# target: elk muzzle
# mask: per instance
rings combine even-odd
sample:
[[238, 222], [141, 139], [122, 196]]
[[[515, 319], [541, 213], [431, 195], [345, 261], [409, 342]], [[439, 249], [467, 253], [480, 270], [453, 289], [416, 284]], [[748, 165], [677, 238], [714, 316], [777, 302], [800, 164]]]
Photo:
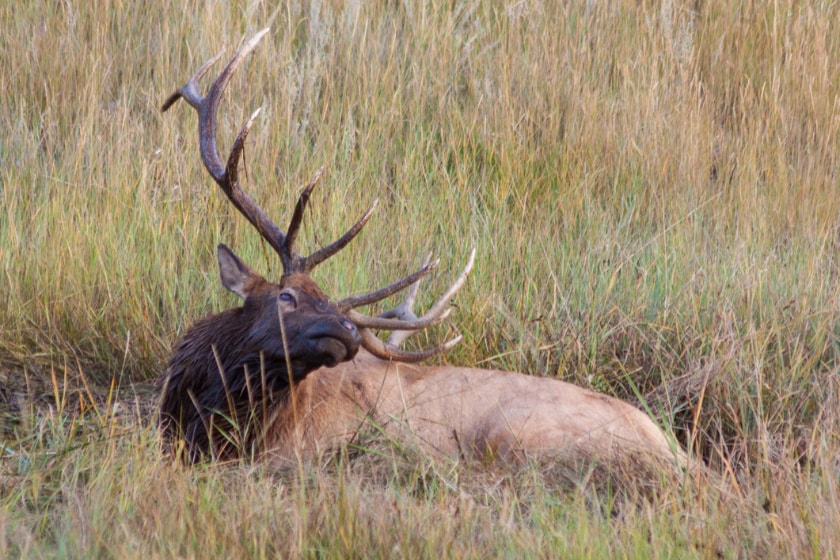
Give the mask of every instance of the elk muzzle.
[[338, 318], [332, 317], [325, 317], [311, 324], [305, 331], [305, 335], [310, 342], [310, 352], [313, 362], [326, 367], [333, 367], [339, 363], [353, 359], [357, 353], [361, 344], [361, 337], [354, 323], [345, 317], [339, 316]]

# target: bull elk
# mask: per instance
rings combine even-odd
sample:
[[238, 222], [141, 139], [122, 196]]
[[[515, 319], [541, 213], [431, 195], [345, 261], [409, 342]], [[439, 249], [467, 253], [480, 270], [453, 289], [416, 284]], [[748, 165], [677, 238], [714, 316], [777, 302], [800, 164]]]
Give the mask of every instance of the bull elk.
[[[182, 446], [188, 459], [257, 457], [279, 466], [314, 457], [350, 442], [359, 429], [370, 421], [395, 438], [409, 438], [429, 454], [480, 460], [556, 456], [566, 460], [596, 456], [609, 462], [632, 456], [649, 456], [680, 465], [686, 458], [647, 415], [627, 403], [561, 381], [505, 371], [445, 366], [420, 366], [415, 363], [451, 348], [461, 337], [425, 351], [409, 352], [399, 348], [406, 337], [447, 317], [449, 302], [464, 282], [472, 266], [474, 251], [461, 275], [427, 313], [418, 318], [412, 308], [418, 281], [436, 266], [432, 263], [378, 291], [333, 302], [308, 275], [313, 268], [346, 246], [368, 222], [376, 203], [338, 240], [306, 257], [296, 252], [295, 242], [307, 201], [321, 173], [301, 192], [286, 233], [273, 223], [239, 185], [238, 166], [245, 140], [258, 112], [250, 116], [234, 141], [226, 165], [221, 162], [216, 144], [216, 115], [219, 101], [235, 69], [269, 30], [254, 35], [233, 57], [203, 98], [196, 84], [221, 55], [205, 63], [188, 82], [164, 102], [164, 112], [181, 97], [199, 113], [200, 153], [207, 170], [228, 198], [279, 255], [284, 270], [278, 284], [264, 279], [224, 245], [217, 246], [222, 285], [243, 299], [242, 305], [198, 321], [177, 344], [160, 381], [160, 417], [165, 440], [175, 447]], [[406, 289], [410, 291], [403, 305], [377, 316], [367, 316], [355, 310]], [[372, 329], [394, 331], [386, 342], [374, 335]]]

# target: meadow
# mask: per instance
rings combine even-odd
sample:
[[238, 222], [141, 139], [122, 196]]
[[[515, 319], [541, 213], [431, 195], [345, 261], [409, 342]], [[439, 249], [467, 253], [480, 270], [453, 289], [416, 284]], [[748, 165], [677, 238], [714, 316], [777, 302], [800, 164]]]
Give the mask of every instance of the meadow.
[[[676, 1], [558, 2], [420, 1], [147, 1], [36, 1], [0, 3], [0, 360], [0, 558], [474, 557], [635, 558], [831, 558], [840, 555], [840, 295], [840, 6], [832, 2]], [[437, 361], [556, 377], [640, 404], [667, 428], [707, 472], [645, 491], [629, 481], [596, 475], [571, 483], [548, 464], [511, 467], [444, 463], [381, 440], [281, 474], [254, 464], [184, 466], [161, 453], [152, 388], [174, 341], [198, 318], [237, 304], [219, 283], [215, 246], [224, 242], [265, 275], [280, 275], [280, 262], [211, 182], [198, 157], [196, 115], [184, 105], [161, 114], [161, 103], [213, 54], [231, 54], [242, 41], [268, 25], [272, 30], [234, 78], [221, 104], [219, 142], [224, 150], [253, 109], [263, 108], [247, 142], [245, 188], [279, 224], [285, 224], [300, 190], [320, 166], [327, 166], [298, 243], [307, 252], [335, 239], [378, 198], [379, 208], [361, 236], [312, 275], [328, 293], [338, 298], [379, 287], [408, 272], [430, 251], [442, 262], [420, 294], [427, 306], [477, 248], [476, 266], [447, 323], [411, 341], [416, 349], [462, 332], [464, 341]]]

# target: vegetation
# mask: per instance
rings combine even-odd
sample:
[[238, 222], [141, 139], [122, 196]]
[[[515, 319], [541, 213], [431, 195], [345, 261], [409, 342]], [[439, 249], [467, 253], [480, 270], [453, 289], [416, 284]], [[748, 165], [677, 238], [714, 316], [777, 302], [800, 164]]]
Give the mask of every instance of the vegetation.
[[[840, 549], [840, 285], [840, 164], [840, 6], [827, 2], [469, 2], [137, 2], [132, 1], [0, 3], [0, 130], [0, 418], [0, 557], [581, 557], [834, 557]], [[161, 455], [150, 388], [177, 336], [197, 318], [235, 304], [216, 279], [215, 245], [224, 241], [263, 273], [276, 274], [280, 263], [213, 186], [198, 160], [195, 114], [182, 107], [161, 115], [159, 104], [206, 60], [270, 24], [272, 31], [233, 81], [223, 102], [220, 145], [227, 146], [251, 110], [264, 108], [248, 140], [246, 189], [282, 224], [301, 188], [321, 165], [328, 166], [300, 242], [310, 249], [335, 238], [378, 197], [378, 211], [360, 239], [315, 272], [316, 280], [335, 297], [368, 290], [409, 270], [429, 250], [442, 258], [441, 270], [424, 285], [429, 301], [477, 246], [477, 265], [449, 325], [427, 336], [464, 332], [465, 341], [442, 360], [560, 378], [648, 405], [711, 472], [647, 494], [618, 483], [560, 484], [544, 464], [511, 469], [440, 463], [385, 442], [288, 473], [269, 472], [257, 465], [203, 465], [189, 469]]]

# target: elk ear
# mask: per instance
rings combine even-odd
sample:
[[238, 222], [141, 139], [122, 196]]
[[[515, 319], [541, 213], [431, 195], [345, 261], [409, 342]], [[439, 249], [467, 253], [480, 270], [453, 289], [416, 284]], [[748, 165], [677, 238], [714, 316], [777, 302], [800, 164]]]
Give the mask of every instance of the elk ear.
[[262, 279], [262, 277], [241, 260], [233, 251], [223, 244], [219, 244], [217, 248], [217, 254], [220, 270], [221, 281], [225, 288], [238, 295], [244, 299], [248, 297], [251, 288], [256, 283], [253, 281]]

